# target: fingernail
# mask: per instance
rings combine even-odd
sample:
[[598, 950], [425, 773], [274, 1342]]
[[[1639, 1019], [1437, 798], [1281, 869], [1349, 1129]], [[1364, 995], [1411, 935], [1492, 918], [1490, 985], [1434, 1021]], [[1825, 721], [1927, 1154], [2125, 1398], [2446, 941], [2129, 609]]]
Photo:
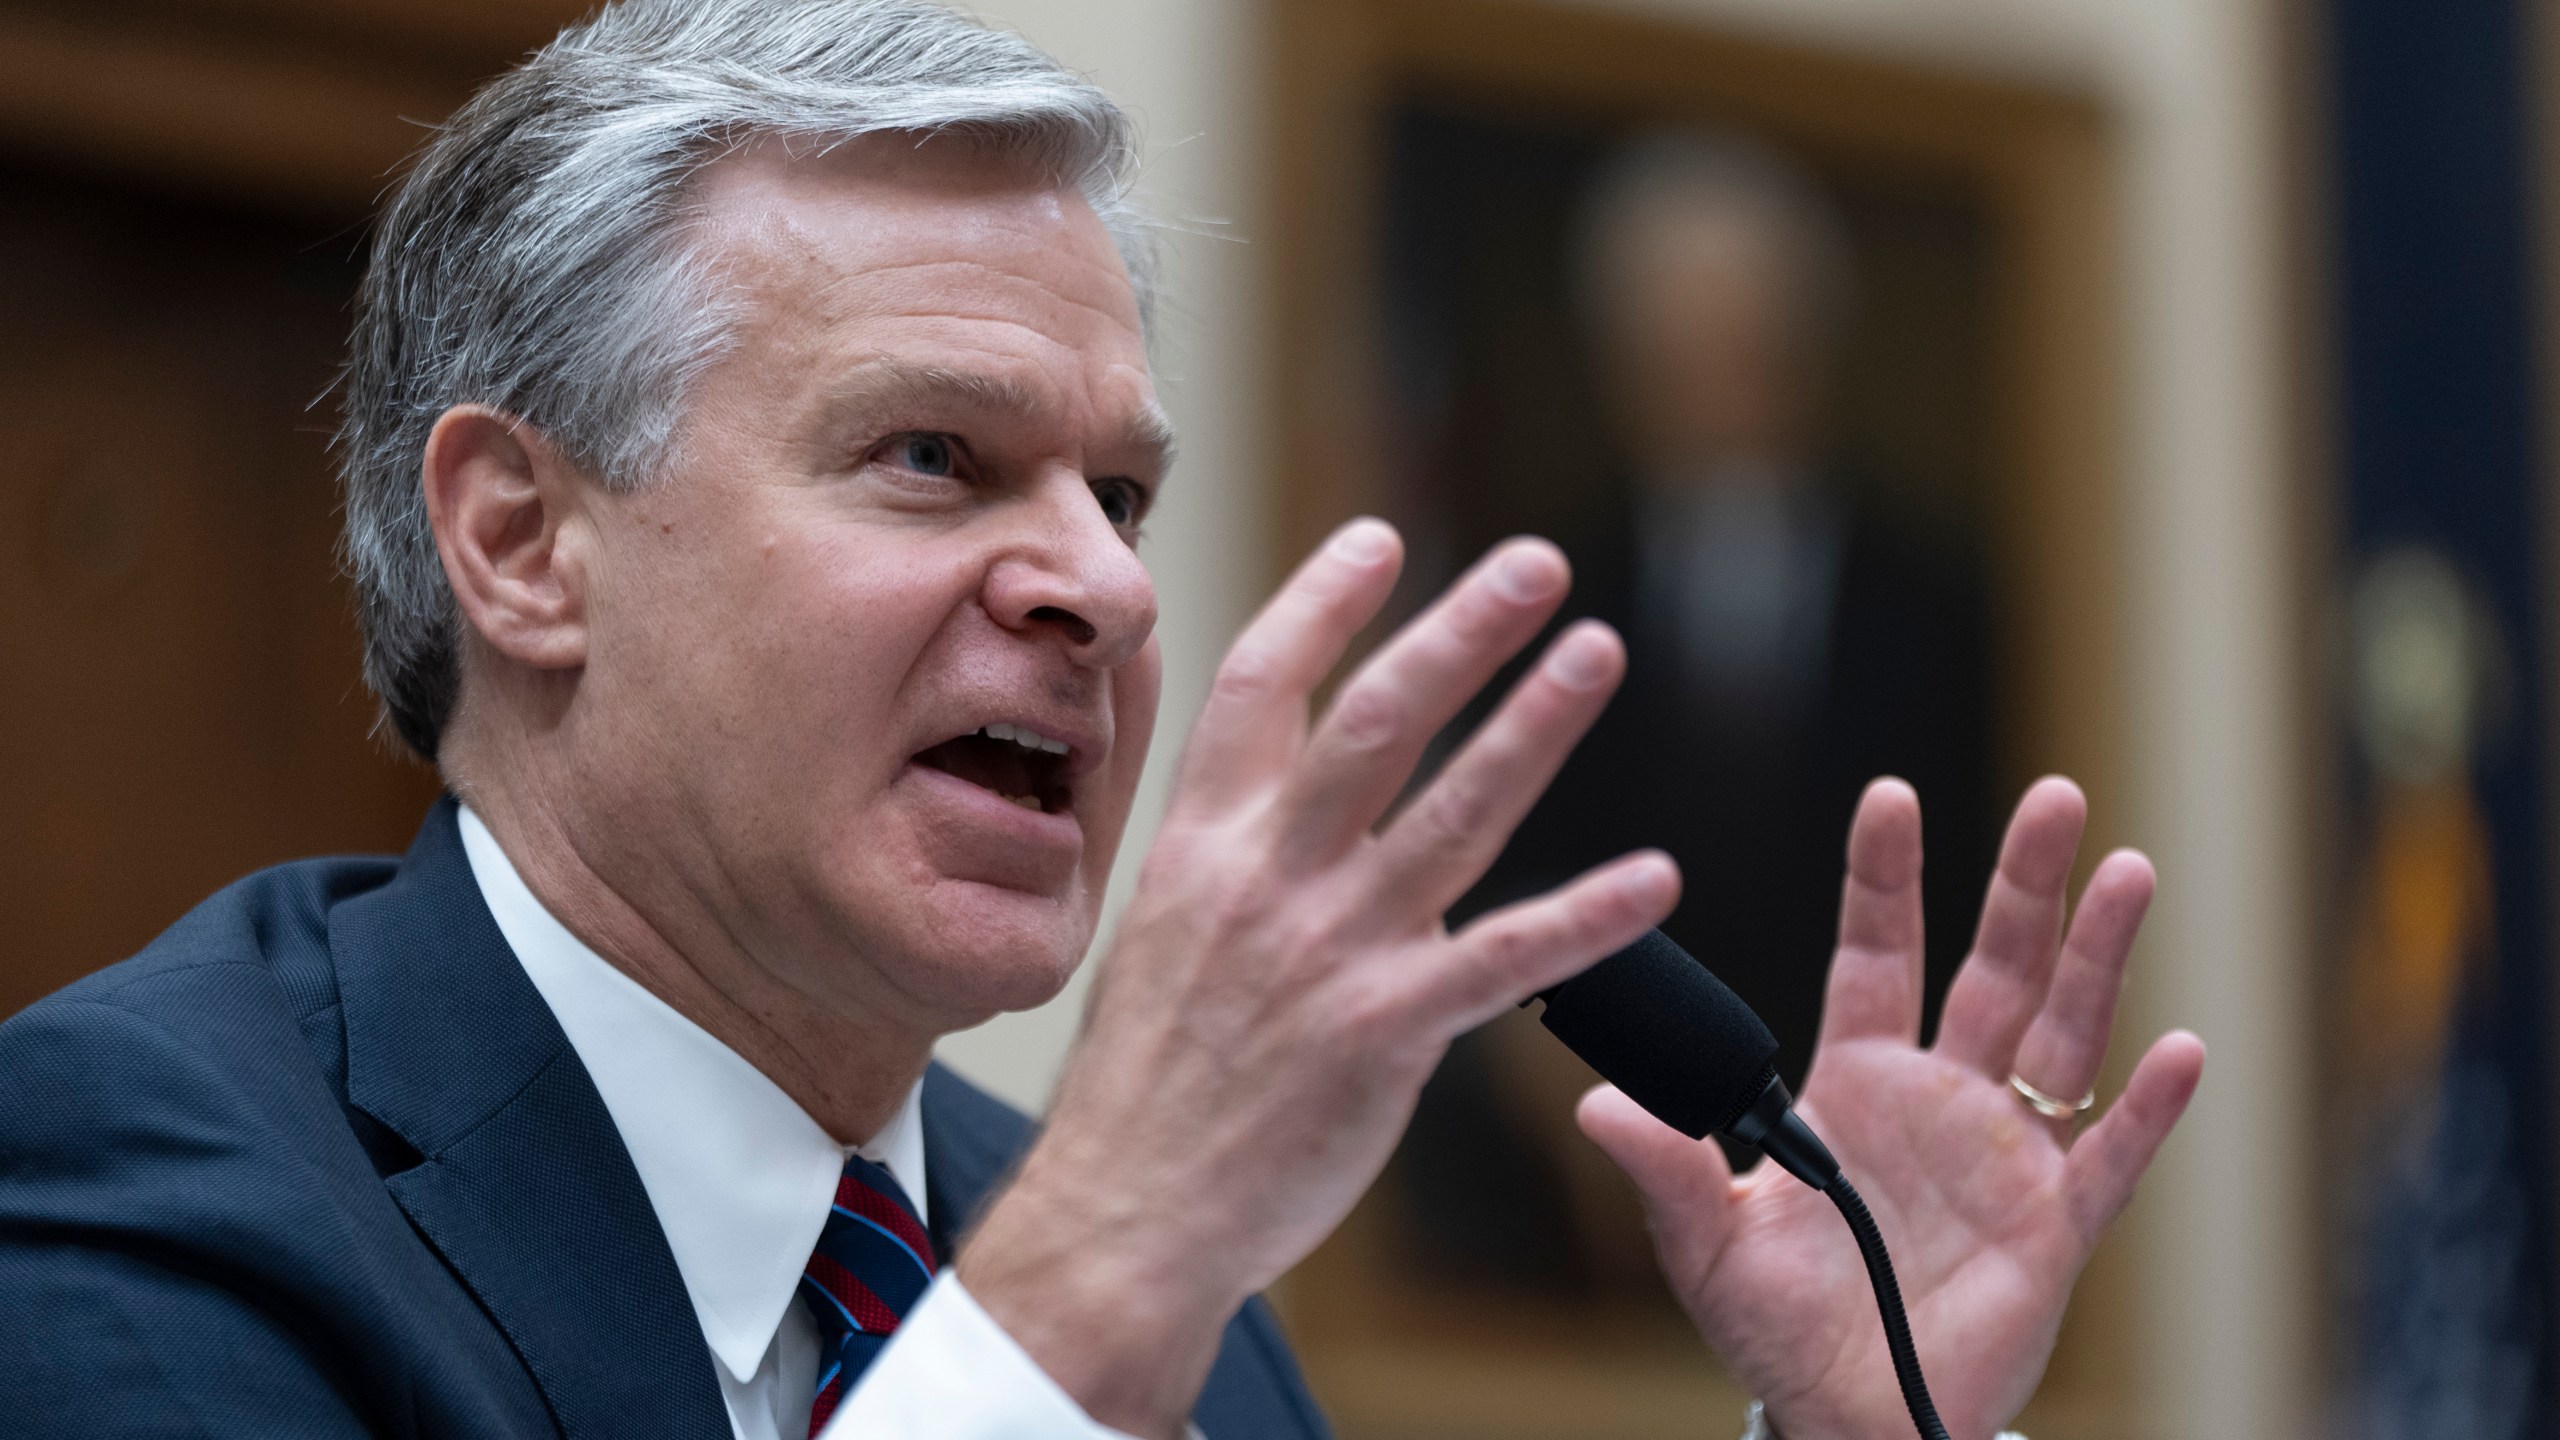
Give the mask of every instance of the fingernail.
[[1338, 531], [1331, 544], [1332, 551], [1340, 559], [1357, 564], [1372, 564], [1384, 558], [1393, 546], [1393, 531], [1381, 521], [1364, 518], [1352, 522]]
[[1559, 683], [1573, 690], [1589, 690], [1605, 682], [1610, 672], [1609, 647], [1596, 629], [1585, 627], [1567, 634], [1557, 646], [1548, 663], [1549, 674]]
[[1541, 600], [1552, 594], [1561, 578], [1552, 554], [1542, 547], [1526, 544], [1515, 546], [1498, 560], [1492, 571], [1497, 590], [1518, 604]]

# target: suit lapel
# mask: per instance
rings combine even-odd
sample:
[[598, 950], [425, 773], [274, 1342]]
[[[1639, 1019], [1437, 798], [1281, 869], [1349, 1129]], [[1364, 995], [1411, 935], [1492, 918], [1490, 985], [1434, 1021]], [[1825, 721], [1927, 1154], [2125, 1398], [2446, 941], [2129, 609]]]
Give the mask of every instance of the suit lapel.
[[702, 1440], [730, 1433], [724, 1404], [694, 1312], [646, 1192], [587, 1071], [495, 926], [461, 848], [454, 801], [435, 807], [397, 877], [383, 889], [336, 907], [329, 930], [346, 1015], [349, 1102], [404, 1137], [425, 1159], [386, 1181], [401, 1208], [503, 1331], [542, 1391], [563, 1436]]

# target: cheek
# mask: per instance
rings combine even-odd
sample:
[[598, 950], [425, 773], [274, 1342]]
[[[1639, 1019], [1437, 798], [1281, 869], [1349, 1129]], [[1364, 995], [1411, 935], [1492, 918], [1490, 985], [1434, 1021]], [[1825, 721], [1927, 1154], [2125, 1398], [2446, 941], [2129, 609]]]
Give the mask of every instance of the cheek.
[[761, 546], [762, 565], [736, 589], [745, 607], [735, 618], [732, 640], [756, 634], [790, 661], [784, 668], [759, 667], [768, 682], [799, 675], [815, 682], [822, 691], [885, 697], [899, 689], [941, 637], [955, 608], [973, 592], [971, 578], [875, 547], [819, 546], [797, 556], [784, 556], [774, 541]]
[[680, 636], [684, 654], [665, 657], [696, 702], [688, 707], [658, 686], [644, 703], [655, 708], [708, 710], [709, 733], [690, 737], [700, 752], [731, 757], [726, 785], [771, 794], [842, 783], [867, 791], [904, 765], [911, 718], [901, 712], [914, 675], [926, 663], [968, 583], [884, 546], [796, 543], [788, 533], [772, 538], [752, 533], [728, 551], [711, 584], [671, 586], [656, 618], [666, 636]]

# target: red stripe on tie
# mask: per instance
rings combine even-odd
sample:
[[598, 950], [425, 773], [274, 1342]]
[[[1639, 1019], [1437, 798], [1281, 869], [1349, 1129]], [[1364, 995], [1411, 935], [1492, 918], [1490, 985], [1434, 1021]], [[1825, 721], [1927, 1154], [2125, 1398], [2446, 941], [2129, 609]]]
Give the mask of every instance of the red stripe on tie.
[[808, 1433], [810, 1440], [816, 1439], [837, 1407], [847, 1388], [845, 1377], [841, 1373], [819, 1392], [813, 1402]]
[[843, 1306], [864, 1333], [881, 1336], [892, 1334], [898, 1328], [900, 1316], [863, 1282], [842, 1265], [824, 1254], [815, 1254], [810, 1261], [805, 1272]]
[[932, 1244], [912, 1212], [902, 1205], [847, 1174], [840, 1176], [835, 1204], [852, 1213], [862, 1216], [880, 1225], [908, 1245], [930, 1270], [939, 1269]]

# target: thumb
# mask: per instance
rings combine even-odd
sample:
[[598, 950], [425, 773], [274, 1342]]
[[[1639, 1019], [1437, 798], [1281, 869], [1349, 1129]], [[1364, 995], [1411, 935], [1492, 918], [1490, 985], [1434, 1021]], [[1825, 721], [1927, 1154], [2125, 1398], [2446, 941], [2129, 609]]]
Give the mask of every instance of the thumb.
[[1659, 1238], [1698, 1258], [1712, 1257], [1721, 1248], [1733, 1221], [1733, 1174], [1720, 1146], [1713, 1140], [1693, 1140], [1657, 1119], [1611, 1084], [1598, 1085], [1584, 1095], [1575, 1113], [1580, 1128], [1631, 1177], [1645, 1197]]

